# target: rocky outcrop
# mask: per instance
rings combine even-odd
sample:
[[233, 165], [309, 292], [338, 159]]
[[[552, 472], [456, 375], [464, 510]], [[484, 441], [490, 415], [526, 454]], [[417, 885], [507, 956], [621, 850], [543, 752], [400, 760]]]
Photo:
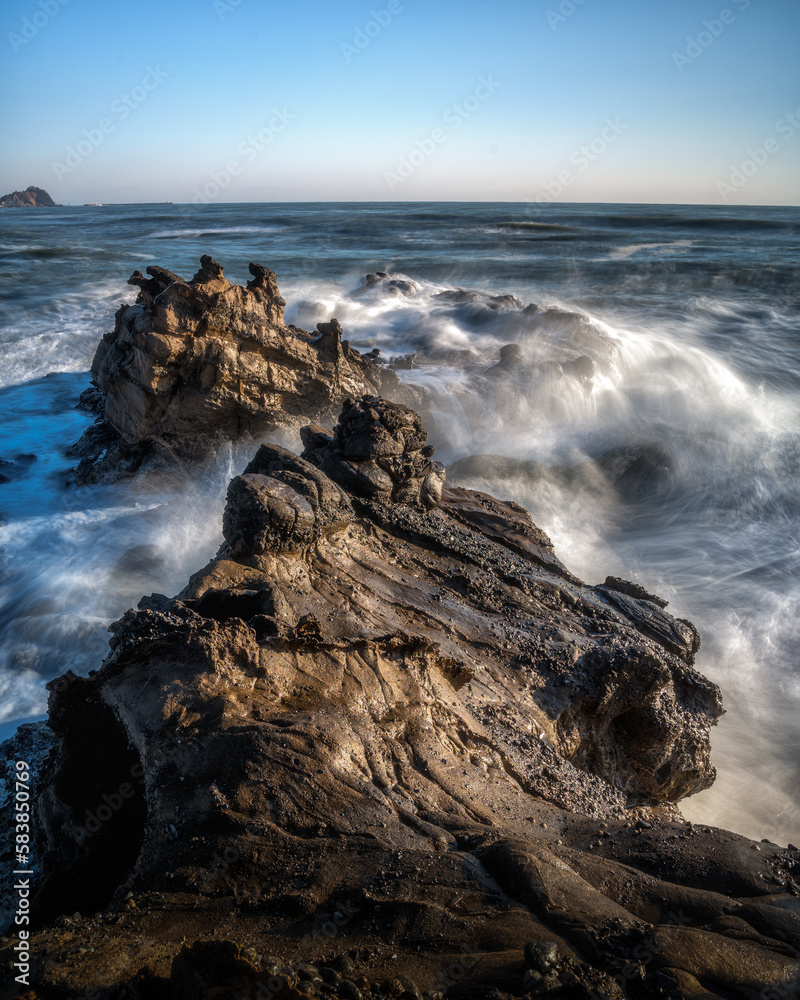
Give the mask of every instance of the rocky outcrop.
[[417, 414], [406, 407], [388, 403], [376, 397], [364, 397], [362, 401], [346, 400], [334, 435], [328, 435], [319, 427], [307, 427], [301, 434], [306, 450], [305, 455], [327, 475], [357, 496], [401, 503], [421, 504], [428, 509], [435, 507], [441, 499], [445, 479], [444, 466], [430, 461], [435, 449], [426, 443], [427, 435]]
[[0, 207], [4, 208], [9, 207], [58, 207], [47, 192], [42, 189], [32, 185], [24, 191], [15, 191], [0, 198]]
[[315, 334], [284, 324], [284, 304], [273, 272], [260, 265], [250, 264], [251, 279], [245, 287], [226, 281], [220, 264], [204, 255], [200, 269], [189, 282], [160, 266], [147, 267], [147, 278], [136, 270], [128, 282], [139, 290], [135, 304], [120, 306], [113, 330], [102, 338], [91, 369], [96, 390], [86, 397], [100, 417], [73, 450], [82, 461], [77, 473], [78, 481], [113, 479], [130, 472], [201, 460], [216, 443], [263, 435], [278, 428], [295, 428], [314, 420], [333, 420], [345, 397], [380, 391], [400, 400], [419, 401], [422, 394], [400, 384], [395, 374], [350, 347], [337, 320], [318, 324]]
[[798, 979], [800, 854], [682, 821], [676, 802], [713, 781], [708, 732], [721, 712], [719, 691], [691, 667], [698, 635], [643, 589], [612, 577], [596, 588], [575, 579], [522, 507], [444, 484], [415, 413], [370, 396], [347, 403], [336, 429], [306, 428], [303, 456], [266, 444], [230, 486], [221, 551], [175, 599], [153, 594], [112, 627], [111, 652], [100, 670], [85, 678], [68, 674], [52, 684], [49, 725], [56, 737], [38, 804], [38, 876], [29, 999], [59, 997], [291, 998], [584, 997], [793, 997]]

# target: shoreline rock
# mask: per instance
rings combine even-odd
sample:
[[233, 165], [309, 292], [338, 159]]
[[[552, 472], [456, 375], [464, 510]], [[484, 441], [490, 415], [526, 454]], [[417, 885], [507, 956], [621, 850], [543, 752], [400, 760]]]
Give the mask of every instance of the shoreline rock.
[[316, 424], [303, 429], [304, 454], [265, 444], [229, 489], [221, 550], [175, 599], [153, 594], [113, 625], [109, 657], [89, 678], [68, 674], [51, 684], [49, 727], [56, 743], [41, 767], [37, 851], [42, 863], [34, 909], [29, 1000], [78, 995], [194, 998], [436, 997], [791, 997], [797, 994], [800, 929], [800, 853], [684, 822], [675, 803], [712, 782], [708, 732], [722, 711], [719, 690], [692, 667], [699, 640], [691, 624], [673, 619], [655, 596], [616, 578], [588, 587], [559, 562], [547, 537], [519, 505], [446, 485], [415, 412], [370, 394], [347, 402], [332, 434]]
[[424, 391], [403, 385], [394, 373], [351, 347], [336, 319], [318, 325], [314, 334], [284, 323], [284, 304], [273, 272], [258, 264], [250, 263], [251, 280], [243, 287], [224, 279], [222, 267], [208, 255], [201, 257], [201, 267], [189, 282], [161, 266], [147, 267], [147, 278], [136, 270], [128, 282], [139, 290], [134, 305], [123, 304], [116, 313], [114, 330], [104, 335], [92, 364], [93, 387], [82, 398], [82, 405], [94, 409], [98, 418], [71, 451], [81, 461], [74, 477], [78, 483], [110, 481], [132, 473], [179, 469], [183, 463], [198, 465], [219, 442], [254, 438], [282, 428], [297, 428], [311, 421], [333, 421], [345, 397], [380, 393], [417, 406], [425, 401]]

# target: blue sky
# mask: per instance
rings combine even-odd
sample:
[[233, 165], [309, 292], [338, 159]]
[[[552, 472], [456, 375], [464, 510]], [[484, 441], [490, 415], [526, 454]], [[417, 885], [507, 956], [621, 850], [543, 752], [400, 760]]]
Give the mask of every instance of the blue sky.
[[61, 203], [163, 201], [443, 200], [665, 202], [716, 204], [800, 204], [800, 4], [795, 0], [499, 0], [495, 2], [392, 0], [274, 3], [251, 0], [142, 0], [135, 5], [114, 0], [5, 0], [0, 14], [3, 94], [0, 194], [37, 183]]

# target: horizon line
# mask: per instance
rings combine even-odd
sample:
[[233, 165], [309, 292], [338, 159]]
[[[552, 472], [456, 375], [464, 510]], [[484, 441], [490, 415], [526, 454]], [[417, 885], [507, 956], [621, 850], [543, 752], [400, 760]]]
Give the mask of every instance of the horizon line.
[[542, 203], [525, 200], [490, 200], [472, 199], [468, 200], [426, 199], [421, 200], [337, 199], [320, 200], [316, 199], [282, 200], [248, 200], [224, 202], [220, 201], [197, 203], [190, 201], [147, 201], [84, 203], [65, 203], [52, 206], [0, 206], [4, 208], [71, 208], [94, 207], [165, 206], [191, 207], [197, 209], [237, 205], [326, 205], [341, 204], [364, 205], [510, 205], [533, 206], [543, 211], [560, 206], [583, 205], [675, 207], [724, 209], [763, 208], [799, 208], [800, 203], [778, 203], [726, 204], [699, 202], [641, 201], [624, 202], [610, 201], [557, 201]]

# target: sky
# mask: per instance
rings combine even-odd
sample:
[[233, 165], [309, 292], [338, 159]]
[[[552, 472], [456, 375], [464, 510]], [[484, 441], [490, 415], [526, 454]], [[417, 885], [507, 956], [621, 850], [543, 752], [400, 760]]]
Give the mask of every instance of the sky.
[[246, 0], [4, 0], [0, 14], [0, 81], [2, 85], [0, 195], [35, 183], [61, 204], [130, 202], [437, 201], [589, 202], [796, 205], [800, 203], [800, 8], [798, 0], [447, 0], [363, 0], [270, 2]]

